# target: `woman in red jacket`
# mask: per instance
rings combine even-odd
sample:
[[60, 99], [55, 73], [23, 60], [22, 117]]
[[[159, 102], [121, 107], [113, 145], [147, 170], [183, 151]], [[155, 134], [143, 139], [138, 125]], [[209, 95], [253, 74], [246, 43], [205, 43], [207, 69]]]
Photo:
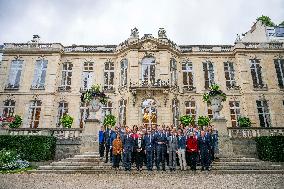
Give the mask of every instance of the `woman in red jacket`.
[[196, 167], [198, 154], [198, 143], [196, 138], [193, 133], [194, 132], [190, 132], [189, 137], [187, 140], [187, 151], [189, 155], [189, 161], [191, 169], [191, 170], [196, 171]]

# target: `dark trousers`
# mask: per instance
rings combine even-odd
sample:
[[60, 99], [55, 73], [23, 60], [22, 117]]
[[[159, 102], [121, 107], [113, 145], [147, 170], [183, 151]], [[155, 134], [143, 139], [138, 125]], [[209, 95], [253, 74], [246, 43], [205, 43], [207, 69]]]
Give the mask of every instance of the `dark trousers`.
[[213, 145], [210, 151], [211, 153], [210, 159], [211, 157], [211, 162], [213, 162], [215, 158], [215, 150], [214, 152], [215, 147]]
[[126, 170], [131, 170], [132, 152], [127, 150], [125, 150], [125, 152], [123, 154], [123, 161], [125, 169]]
[[165, 170], [165, 155], [166, 151], [165, 151], [166, 149], [164, 145], [163, 144], [161, 145], [157, 145], [157, 170], [160, 170], [160, 164], [162, 164], [162, 169]]
[[112, 162], [112, 155], [113, 157], [112, 152], [112, 148], [111, 150], [110, 145], [106, 145], [106, 162], [108, 162], [108, 155], [110, 152], [110, 162]]
[[147, 168], [148, 170], [152, 170], [153, 168], [153, 163], [154, 151], [150, 149], [148, 150], [146, 150], [146, 156]]
[[196, 152], [189, 152], [188, 154], [189, 156], [188, 160], [189, 158], [189, 164], [191, 168], [191, 170], [196, 170], [197, 161], [198, 153]]
[[137, 169], [141, 169], [143, 165], [144, 153], [144, 151], [140, 151], [142, 152], [137, 152], [135, 153], [136, 159], [135, 157], [136, 167]]
[[210, 152], [207, 150], [201, 150], [200, 153], [201, 164], [202, 168], [204, 168], [208, 169], [210, 165]]
[[113, 155], [113, 167], [115, 168], [119, 168], [119, 164], [121, 160], [121, 154], [116, 154], [118, 155]]
[[103, 142], [100, 142], [99, 145], [99, 153], [101, 158], [104, 157], [104, 153], [105, 147]]

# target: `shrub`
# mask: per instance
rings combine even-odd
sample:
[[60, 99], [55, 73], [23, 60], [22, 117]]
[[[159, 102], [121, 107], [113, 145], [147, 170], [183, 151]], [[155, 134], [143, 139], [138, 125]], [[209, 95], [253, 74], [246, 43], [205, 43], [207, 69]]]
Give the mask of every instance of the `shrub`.
[[0, 170], [6, 170], [21, 169], [26, 168], [30, 166], [29, 162], [21, 160], [19, 155], [18, 155], [16, 151], [12, 150], [10, 150], [2, 149], [0, 152]]
[[105, 126], [109, 126], [109, 125], [113, 127], [116, 123], [116, 117], [114, 115], [108, 114], [110, 115], [106, 115], [104, 119], [103, 124]]
[[269, 16], [265, 16], [263, 15], [257, 18], [257, 21], [259, 21], [259, 20], [266, 26], [272, 27], [276, 25], [274, 24]]
[[241, 127], [251, 127], [251, 122], [249, 118], [247, 117], [239, 117], [237, 121], [238, 121], [238, 126]]
[[209, 103], [210, 105], [211, 101], [210, 103], [210, 97], [216, 96], [219, 95], [223, 97], [222, 101], [226, 101], [226, 95], [221, 89], [220, 91], [220, 86], [216, 84], [213, 84], [210, 88], [208, 93], [204, 93], [203, 96], [203, 101]]
[[22, 123], [22, 119], [21, 116], [17, 115], [15, 115], [14, 119], [9, 125], [10, 128], [19, 128]]
[[56, 138], [52, 136], [46, 136], [24, 135], [0, 135], [0, 150], [4, 149], [9, 150], [16, 151], [18, 155], [19, 154], [21, 159], [29, 161], [45, 161], [54, 159], [56, 143]]
[[284, 136], [260, 136], [262, 137], [258, 137], [255, 139], [256, 143], [257, 152], [259, 159], [267, 161], [269, 161], [284, 162]]
[[194, 118], [192, 116], [188, 115], [184, 115], [180, 117], [180, 119], [181, 123], [185, 126], [192, 125], [194, 124]]
[[208, 126], [210, 123], [210, 118], [206, 116], [199, 116], [198, 119], [198, 126], [201, 126], [203, 129], [204, 126]]
[[63, 127], [67, 128], [71, 128], [73, 121], [74, 120], [73, 117], [69, 116], [71, 115], [65, 114], [60, 120], [60, 125], [61, 123]]

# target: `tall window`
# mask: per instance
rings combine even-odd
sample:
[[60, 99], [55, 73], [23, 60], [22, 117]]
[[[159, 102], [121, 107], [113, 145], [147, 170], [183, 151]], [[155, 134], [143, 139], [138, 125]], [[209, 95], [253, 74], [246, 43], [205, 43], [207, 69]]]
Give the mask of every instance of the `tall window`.
[[114, 90], [114, 63], [112, 62], [107, 62], [105, 63], [104, 76], [104, 90]]
[[212, 62], [203, 62], [203, 67], [205, 82], [205, 89], [209, 89], [209, 87], [215, 83], [214, 72], [214, 70]]
[[264, 86], [264, 84], [262, 78], [262, 74], [261, 70], [260, 61], [259, 59], [252, 59], [250, 60], [251, 66], [250, 65], [251, 73], [251, 74], [253, 82], [253, 87], [256, 88], [263, 88]]
[[183, 81], [183, 88], [187, 90], [192, 90], [193, 88], [193, 67], [191, 62], [186, 62], [188, 61], [182, 63]]
[[213, 112], [210, 106], [207, 106], [207, 114], [210, 119], [213, 119]]
[[23, 60], [13, 60], [11, 63], [8, 79], [6, 87], [6, 88], [10, 89], [8, 88], [14, 89], [18, 89], [20, 84], [21, 73], [23, 68]]
[[193, 117], [195, 121], [196, 119], [196, 105], [195, 101], [185, 101], [185, 109], [186, 115], [189, 115]]
[[60, 103], [59, 101], [58, 111], [57, 122], [57, 126], [60, 126], [60, 120], [66, 112], [67, 114], [68, 112], [68, 103], [65, 101], [61, 101]]
[[43, 89], [45, 84], [46, 73], [48, 62], [48, 60], [40, 59], [42, 60], [37, 60], [36, 63], [34, 72], [34, 76], [32, 84], [32, 88], [35, 89]]
[[170, 67], [171, 81], [171, 85], [173, 86], [177, 85], [177, 64], [175, 59], [173, 58], [171, 58], [170, 61]]
[[29, 113], [28, 117], [29, 123], [30, 128], [38, 128], [40, 119], [41, 108], [42, 102], [39, 100], [33, 100], [35, 101], [31, 101], [29, 109]]
[[84, 62], [83, 72], [82, 77], [82, 88], [80, 89], [85, 90], [90, 89], [93, 84], [93, 67], [94, 63], [92, 62]]
[[172, 102], [172, 107], [173, 119], [173, 123], [176, 128], [178, 126], [179, 116], [179, 101], [177, 99], [173, 99]]
[[4, 102], [2, 117], [9, 117], [14, 115], [15, 103], [15, 101], [10, 99], [5, 101]]
[[62, 69], [62, 73], [61, 88], [63, 90], [69, 90], [71, 89], [71, 85], [72, 71], [73, 64], [69, 62], [65, 62], [67, 63], [63, 63]]
[[127, 73], [128, 63], [127, 59], [123, 59], [120, 63], [120, 73], [121, 71], [120, 76], [120, 85], [123, 86], [127, 86]]
[[278, 82], [279, 87], [282, 89], [284, 88], [284, 59], [275, 59], [274, 62], [277, 76]]
[[271, 126], [271, 122], [269, 110], [268, 104], [266, 100], [258, 100], [256, 101], [258, 113], [260, 124], [261, 127], [269, 127]]
[[226, 87], [228, 88], [232, 88], [236, 86], [235, 77], [235, 73], [234, 66], [232, 62], [224, 62], [224, 68], [226, 83]]
[[105, 117], [107, 115], [112, 114], [113, 105], [111, 101], [108, 101], [107, 104], [102, 107], [102, 116]]
[[85, 119], [87, 119], [87, 118], [89, 114], [89, 110], [86, 104], [87, 103], [81, 102], [80, 107], [80, 118], [79, 122], [80, 128], [83, 128], [84, 127]]
[[240, 116], [240, 102], [238, 101], [229, 101], [230, 110], [230, 114], [231, 118], [232, 127], [236, 127], [238, 126], [238, 122], [237, 121]]
[[126, 125], [126, 105], [127, 101], [123, 99], [122, 98], [119, 102], [119, 124], [122, 125]]
[[146, 57], [142, 59], [142, 85], [149, 85], [147, 84], [153, 85], [155, 82], [155, 58], [153, 57]]

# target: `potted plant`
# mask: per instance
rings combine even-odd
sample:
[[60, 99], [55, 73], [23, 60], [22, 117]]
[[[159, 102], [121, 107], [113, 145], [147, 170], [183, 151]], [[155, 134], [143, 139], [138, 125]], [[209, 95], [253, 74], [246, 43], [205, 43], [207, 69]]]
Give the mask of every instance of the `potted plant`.
[[205, 127], [209, 125], [211, 120], [210, 119], [208, 116], [199, 116], [198, 119], [197, 123], [199, 127], [200, 125], [203, 130], [204, 126], [205, 126]]
[[205, 93], [204, 93], [203, 97], [203, 101], [208, 103], [211, 107], [213, 112], [213, 119], [218, 119], [223, 118], [220, 115], [220, 111], [221, 111], [223, 107], [222, 102], [225, 101], [226, 101], [226, 95], [221, 89], [220, 91], [220, 86], [216, 84], [213, 84], [210, 88], [209, 92]]
[[251, 127], [251, 122], [249, 118], [248, 117], [240, 116], [239, 118], [238, 116], [237, 123], [238, 121], [238, 126], [244, 128]]
[[194, 118], [190, 115], [184, 115], [180, 117], [180, 119], [181, 123], [185, 126], [192, 125], [194, 124]]
[[13, 116], [5, 117], [2, 118], [1, 116], [0, 121], [1, 127], [6, 128], [6, 127], [13, 128], [19, 128], [22, 123], [22, 119], [21, 116], [17, 115]]
[[84, 93], [81, 96], [81, 101], [84, 102], [88, 103], [89, 111], [89, 119], [96, 119], [96, 115], [95, 113], [99, 111], [102, 105], [107, 103], [107, 98], [104, 92], [100, 90], [100, 85], [94, 85]]
[[105, 127], [109, 126], [113, 127], [116, 123], [116, 117], [114, 115], [110, 114], [109, 114], [107, 115], [106, 115], [104, 119], [103, 124]]
[[61, 123], [63, 127], [66, 128], [71, 128], [73, 121], [74, 120], [73, 117], [72, 117], [68, 114], [64, 114], [62, 118], [60, 120], [60, 125]]

